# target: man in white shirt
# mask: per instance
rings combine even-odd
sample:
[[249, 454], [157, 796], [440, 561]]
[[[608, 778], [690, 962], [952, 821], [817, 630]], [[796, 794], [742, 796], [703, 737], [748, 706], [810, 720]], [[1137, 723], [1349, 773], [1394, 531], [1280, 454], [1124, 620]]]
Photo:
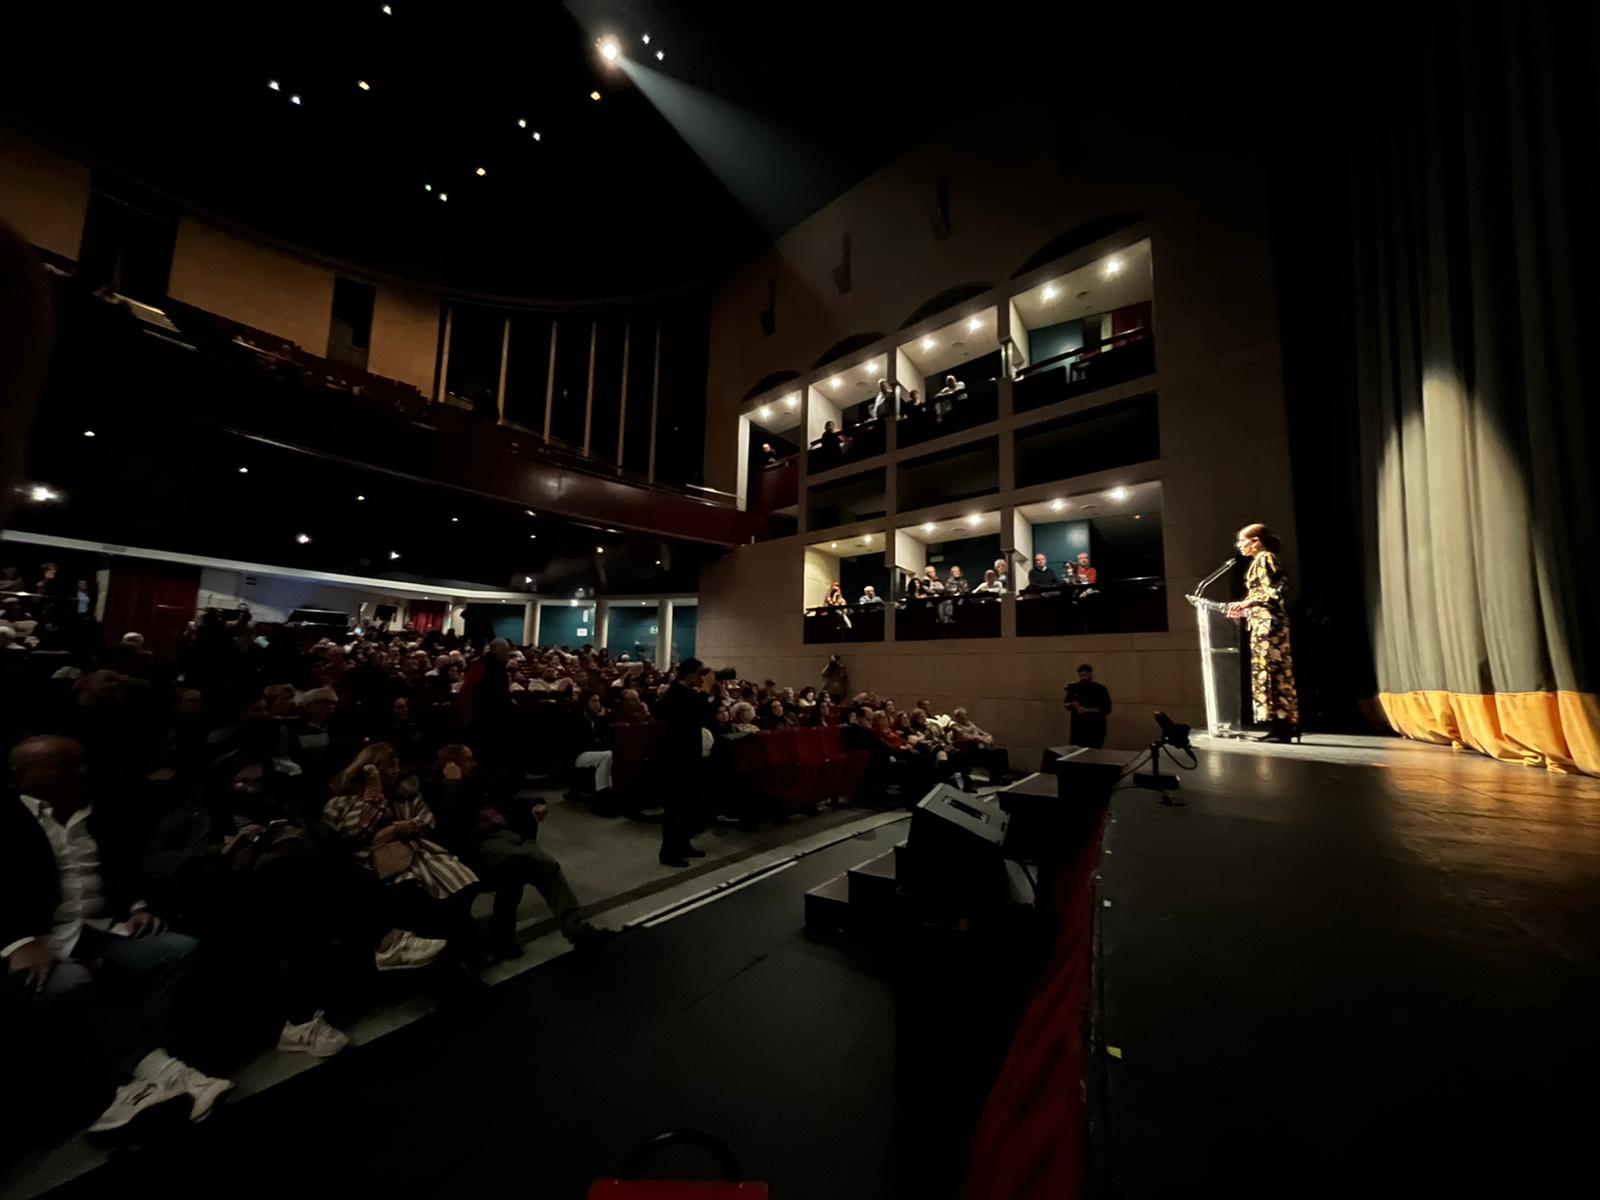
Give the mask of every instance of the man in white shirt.
[[11, 749], [9, 763], [19, 802], [6, 801], [0, 836], [0, 956], [5, 957], [8, 981], [28, 994], [71, 1055], [116, 1089], [113, 1101], [89, 1129], [96, 1134], [121, 1129], [150, 1107], [185, 1098], [193, 1121], [203, 1120], [233, 1083], [208, 1077], [170, 1055], [161, 1045], [182, 1026], [178, 1013], [196, 940], [163, 930], [161, 922], [140, 900], [127, 901], [114, 884], [115, 871], [103, 863], [87, 787], [87, 766], [83, 748], [72, 739], [52, 736], [27, 738]]

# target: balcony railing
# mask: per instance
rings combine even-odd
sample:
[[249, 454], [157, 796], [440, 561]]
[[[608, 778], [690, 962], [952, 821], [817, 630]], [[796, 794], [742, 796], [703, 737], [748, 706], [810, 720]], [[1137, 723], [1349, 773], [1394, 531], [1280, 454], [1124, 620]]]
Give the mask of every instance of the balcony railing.
[[1155, 368], [1155, 340], [1152, 328], [1141, 326], [1034, 363], [1018, 373], [1014, 390], [1014, 407], [1017, 412], [1027, 411], [1152, 373]]
[[1168, 623], [1164, 579], [1148, 576], [1023, 592], [1017, 596], [1017, 636], [1026, 637], [1166, 631]]

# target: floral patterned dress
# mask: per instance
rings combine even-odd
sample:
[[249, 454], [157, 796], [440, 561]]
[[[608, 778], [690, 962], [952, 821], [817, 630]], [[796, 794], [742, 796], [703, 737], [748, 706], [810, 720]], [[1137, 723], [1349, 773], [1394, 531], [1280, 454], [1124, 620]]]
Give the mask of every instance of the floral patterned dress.
[[1248, 616], [1253, 714], [1255, 722], [1281, 721], [1298, 726], [1299, 714], [1290, 641], [1290, 625], [1285, 605], [1287, 580], [1272, 551], [1262, 550], [1254, 556], [1246, 574], [1246, 603], [1250, 605]]

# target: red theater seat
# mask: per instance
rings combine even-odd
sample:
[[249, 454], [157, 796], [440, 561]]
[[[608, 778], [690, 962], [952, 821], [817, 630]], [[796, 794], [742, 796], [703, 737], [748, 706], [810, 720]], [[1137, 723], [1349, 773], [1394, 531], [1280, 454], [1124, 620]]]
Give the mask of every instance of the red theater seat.
[[652, 722], [647, 724], [614, 725], [612, 731], [614, 759], [613, 768], [613, 788], [619, 799], [641, 798], [649, 773], [650, 761], [660, 753], [665, 735], [665, 725]]
[[863, 750], [846, 750], [843, 745], [841, 730], [838, 725], [826, 725], [819, 729], [826, 752], [831, 759], [836, 756], [843, 759], [837, 794], [847, 799], [853, 799], [860, 790], [871, 762], [870, 752]]
[[814, 803], [838, 797], [846, 766], [842, 751], [829, 755], [820, 728], [802, 728], [794, 731], [797, 747], [797, 756], [800, 763], [816, 765], [818, 769], [812, 795]]
[[796, 731], [774, 730], [761, 735], [766, 747], [769, 769], [769, 792], [783, 812], [788, 813], [804, 810], [814, 805], [813, 794], [821, 768], [821, 763], [805, 763], [800, 761]]

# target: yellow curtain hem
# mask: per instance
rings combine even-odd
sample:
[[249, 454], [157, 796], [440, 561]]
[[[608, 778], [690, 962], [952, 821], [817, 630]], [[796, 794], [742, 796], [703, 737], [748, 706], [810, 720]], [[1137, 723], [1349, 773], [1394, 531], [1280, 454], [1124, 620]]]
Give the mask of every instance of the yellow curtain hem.
[[1572, 691], [1477, 694], [1428, 690], [1403, 693], [1380, 693], [1378, 699], [1390, 724], [1399, 734], [1416, 740], [1471, 749], [1497, 759], [1567, 773], [1578, 772], [1600, 776], [1600, 695]]

